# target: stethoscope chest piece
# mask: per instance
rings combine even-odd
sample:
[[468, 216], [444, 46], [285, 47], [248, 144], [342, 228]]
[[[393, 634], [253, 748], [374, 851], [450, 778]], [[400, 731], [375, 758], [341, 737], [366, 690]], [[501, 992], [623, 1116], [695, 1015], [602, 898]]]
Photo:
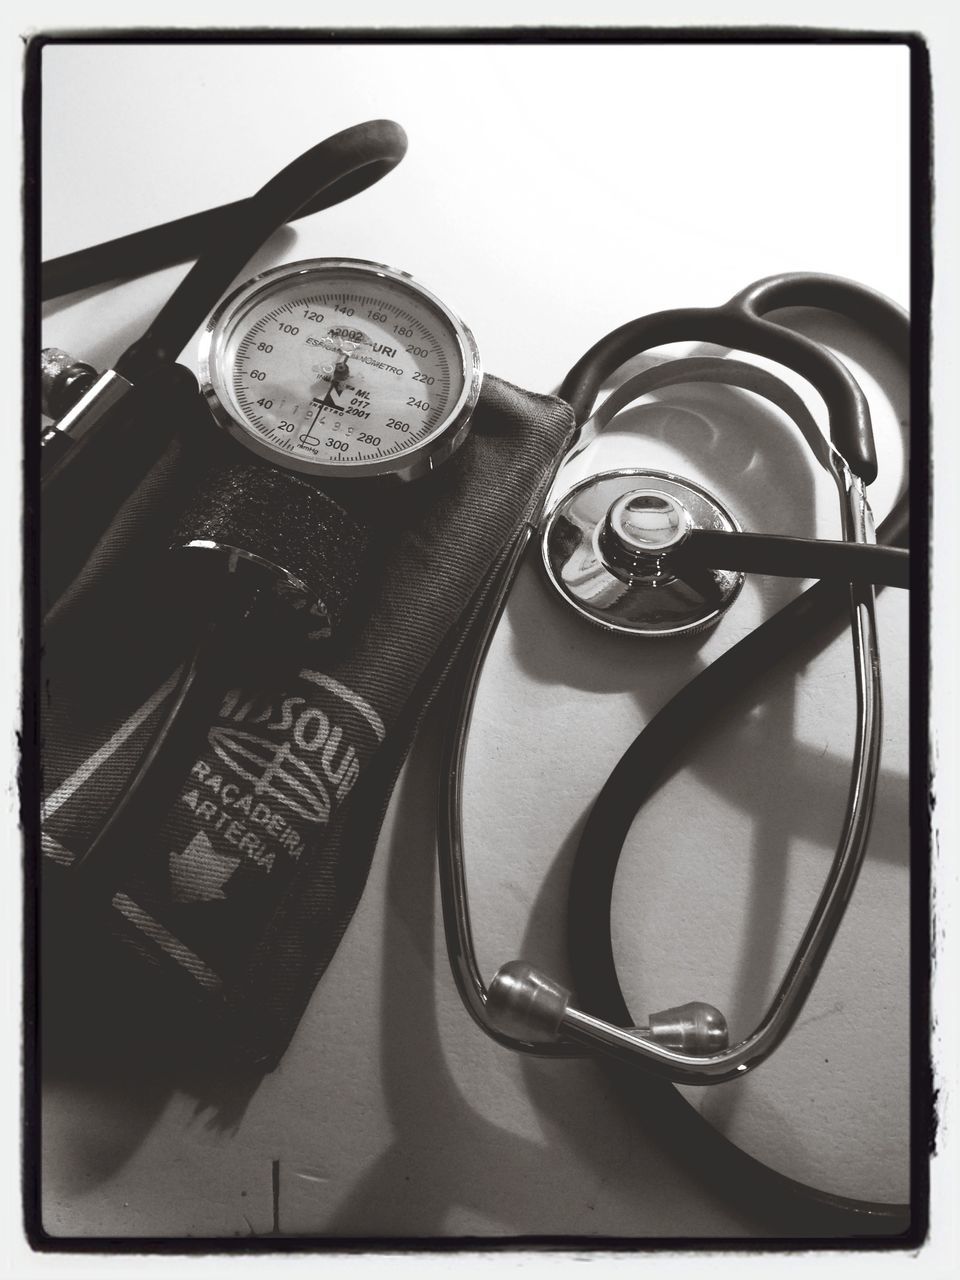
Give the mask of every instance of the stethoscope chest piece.
[[739, 525], [718, 500], [696, 484], [665, 472], [622, 468], [598, 474], [576, 485], [547, 513], [541, 528], [541, 550], [548, 579], [566, 602], [581, 615], [609, 631], [645, 637], [693, 635], [714, 625], [736, 598], [745, 577], [740, 571], [697, 568], [683, 561], [682, 548], [693, 529], [739, 532]]

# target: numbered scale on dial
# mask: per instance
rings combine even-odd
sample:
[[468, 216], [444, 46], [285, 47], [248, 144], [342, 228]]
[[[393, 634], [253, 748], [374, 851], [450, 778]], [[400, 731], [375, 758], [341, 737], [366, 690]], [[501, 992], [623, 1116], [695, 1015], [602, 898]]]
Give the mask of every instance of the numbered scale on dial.
[[215, 418], [244, 445], [281, 466], [308, 473], [341, 476], [383, 475], [409, 479], [433, 469], [453, 453], [466, 435], [481, 383], [480, 359], [470, 330], [436, 297], [403, 272], [375, 263], [345, 259], [317, 259], [279, 267], [248, 281], [226, 299], [212, 315], [201, 340], [199, 376]]

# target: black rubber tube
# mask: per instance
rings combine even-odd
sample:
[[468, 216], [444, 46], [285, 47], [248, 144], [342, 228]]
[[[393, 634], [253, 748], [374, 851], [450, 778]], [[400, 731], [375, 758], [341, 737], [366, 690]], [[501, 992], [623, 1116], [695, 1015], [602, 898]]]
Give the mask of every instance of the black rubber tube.
[[377, 119], [337, 133], [305, 152], [265, 184], [254, 196], [235, 207], [228, 234], [212, 240], [144, 334], [122, 354], [116, 370], [135, 384], [145, 371], [176, 359], [186, 342], [255, 252], [272, 233], [324, 193], [342, 198], [364, 187], [398, 163], [406, 151], [406, 135], [398, 123]]
[[[619, 761], [590, 810], [578, 843], [568, 889], [567, 936], [579, 1007], [620, 1026], [636, 1025], [622, 994], [614, 959], [610, 921], [615, 876], [624, 841], [642, 804], [679, 768], [696, 732], [709, 726], [800, 647], [821, 643], [844, 628], [849, 596], [846, 584], [824, 581], [807, 590], [703, 670], [654, 716]], [[615, 1061], [603, 1065], [629, 1096], [647, 1131], [671, 1150], [683, 1150], [693, 1171], [717, 1193], [761, 1214], [782, 1233], [857, 1236], [893, 1236], [910, 1228], [911, 1206], [835, 1196], [786, 1177], [740, 1149], [705, 1120], [673, 1086]], [[843, 314], [867, 326], [908, 367], [910, 350], [909, 320], [901, 310], [869, 289], [831, 277], [786, 276], [752, 285], [734, 301], [761, 309], [793, 305], [815, 306]], [[576, 394], [578, 421], [589, 413], [597, 392], [615, 367], [601, 341], [573, 369], [563, 387]], [[905, 546], [909, 534], [908, 496], [903, 493], [878, 531], [878, 540], [886, 546]], [[633, 354], [619, 330], [610, 335], [620, 363]], [[855, 397], [864, 399], [854, 380]]]
[[[142, 275], [198, 258], [212, 244], [231, 236], [248, 200], [239, 200], [139, 231], [46, 261], [41, 266], [41, 300], [48, 301], [72, 292]], [[287, 219], [293, 221], [333, 206], [373, 185], [402, 159], [403, 148], [390, 143], [390, 154], [376, 159], [332, 182]]]
[[724, 307], [662, 311], [631, 321], [603, 337], [571, 368], [558, 393], [572, 405], [578, 421], [587, 418], [600, 387], [623, 362], [654, 347], [681, 341], [708, 342], [769, 358], [799, 373], [818, 391], [827, 406], [831, 438], [856, 475], [869, 484], [877, 477], [877, 461], [868, 405], [849, 369], [831, 352], [812, 340], [788, 330], [745, 308], [739, 295]]
[[905, 549], [857, 543], [716, 530], [692, 530], [686, 542], [670, 556], [670, 562], [682, 577], [685, 567], [707, 567], [715, 569], [737, 569], [748, 572], [798, 578], [837, 579], [845, 583], [858, 581], [902, 588], [909, 588], [909, 554]]
[[[786, 655], [827, 630], [840, 631], [849, 593], [843, 583], [821, 582], [798, 597], [696, 676], [652, 719], [620, 759], [593, 805], [579, 840], [569, 884], [567, 938], [578, 998], [588, 1012], [621, 1026], [636, 1025], [621, 992], [614, 959], [610, 923], [614, 882], [622, 846], [641, 806], [675, 772], [689, 748], [694, 725], [701, 731], [735, 705], [756, 681], [774, 670]], [[735, 1193], [790, 1233], [802, 1230], [875, 1234], [907, 1229], [910, 1207], [837, 1197], [787, 1178], [745, 1153], [700, 1116], [672, 1085], [651, 1077], [638, 1086], [638, 1071], [613, 1062], [609, 1068], [630, 1094], [648, 1128], [673, 1147], [680, 1143], [695, 1159], [698, 1172], [726, 1196]], [[898, 511], [879, 529], [883, 538], [902, 538], [905, 511]]]

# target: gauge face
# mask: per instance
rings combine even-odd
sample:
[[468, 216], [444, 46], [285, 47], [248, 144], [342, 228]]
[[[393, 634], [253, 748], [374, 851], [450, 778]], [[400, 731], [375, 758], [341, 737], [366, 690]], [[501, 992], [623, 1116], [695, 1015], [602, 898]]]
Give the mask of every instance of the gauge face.
[[406, 479], [434, 468], [454, 451], [465, 436], [479, 391], [481, 372], [475, 344], [467, 327], [440, 301], [404, 273], [378, 264], [352, 260], [320, 259], [288, 265], [254, 278], [225, 300], [211, 318], [200, 346], [201, 381], [216, 418], [237, 438], [254, 451], [292, 469], [324, 475], [394, 475]]

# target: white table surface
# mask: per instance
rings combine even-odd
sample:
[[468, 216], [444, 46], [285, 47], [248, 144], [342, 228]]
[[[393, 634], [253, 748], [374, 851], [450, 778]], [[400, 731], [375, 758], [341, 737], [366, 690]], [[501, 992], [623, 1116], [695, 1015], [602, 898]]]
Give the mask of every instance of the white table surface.
[[[410, 149], [400, 167], [368, 192], [277, 235], [254, 267], [323, 254], [375, 259], [407, 268], [469, 321], [488, 370], [534, 390], [553, 390], [582, 351], [623, 320], [664, 307], [717, 304], [755, 278], [794, 268], [848, 275], [908, 305], [908, 51], [894, 46], [337, 46], [50, 46], [43, 55], [43, 253], [46, 258], [250, 193], [288, 160], [326, 135], [367, 118], [394, 117], [408, 130]], [[53, 1235], [229, 1236], [273, 1229], [273, 1161], [280, 1161], [280, 1221], [284, 1233], [365, 1236], [735, 1236], [754, 1229], [653, 1148], [592, 1065], [519, 1060], [483, 1037], [459, 1005], [442, 946], [430, 819], [437, 755], [434, 717], [398, 783], [361, 905], [279, 1068], [265, 1079], [236, 1125], [224, 1128], [177, 1090], [159, 1097], [61, 1081], [44, 1093], [43, 1222]], [[768, 683], [755, 710], [704, 741], [694, 763], [645, 808], [629, 839], [617, 883], [614, 934], [628, 1001], [640, 1012], [699, 997], [726, 1009], [735, 1034], [748, 1031], [787, 963], [833, 852], [846, 792], [854, 712], [849, 639], [842, 637], [807, 666]], [[487, 976], [515, 954], [565, 970], [558, 942], [566, 871], [584, 811], [623, 749], [672, 691], [799, 589], [788, 580], [751, 579], [734, 611], [708, 639], [656, 650], [602, 637], [559, 606], [527, 565], [495, 644], [481, 695], [469, 760], [467, 838], [480, 961]], [[886, 713], [879, 805], [859, 889], [799, 1024], [780, 1053], [745, 1080], [701, 1093], [696, 1105], [740, 1145], [785, 1172], [842, 1194], [899, 1200], [908, 1196], [908, 1054], [907, 599], [891, 589], [878, 602]], [[726, 389], [678, 388], [630, 412], [630, 436], [602, 444], [708, 485], [750, 529], [838, 537], [832, 489], [779, 414]], [[45, 307], [42, 340], [108, 366], [168, 296], [183, 267]], [[873, 404], [884, 465], [872, 497], [879, 521], [903, 479], [897, 428], [903, 389], [889, 403], [845, 333], [831, 328]]]

